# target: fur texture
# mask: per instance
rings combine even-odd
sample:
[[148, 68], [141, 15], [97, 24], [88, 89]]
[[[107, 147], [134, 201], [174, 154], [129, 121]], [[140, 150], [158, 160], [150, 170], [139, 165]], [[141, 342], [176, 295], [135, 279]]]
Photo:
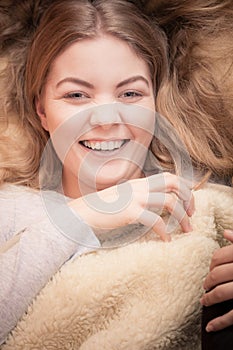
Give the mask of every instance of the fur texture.
[[127, 246], [113, 250], [101, 250], [96, 253], [87, 254], [66, 263], [41, 292], [30, 307], [1, 350], [70, 349], [91, 350], [96, 349], [107, 350], [111, 349], [124, 350], [176, 349], [197, 350], [200, 346], [200, 305], [199, 300], [203, 292], [202, 285], [203, 280], [207, 273], [211, 257], [214, 250], [225, 243], [222, 237], [223, 228], [231, 228], [233, 224], [232, 210], [233, 206], [233, 189], [222, 186], [212, 186], [207, 189], [200, 190], [195, 193], [196, 203], [196, 211], [192, 220], [193, 232], [189, 234], [181, 234], [177, 232], [173, 236], [172, 242], [165, 243], [148, 236], [144, 241], [136, 242]]

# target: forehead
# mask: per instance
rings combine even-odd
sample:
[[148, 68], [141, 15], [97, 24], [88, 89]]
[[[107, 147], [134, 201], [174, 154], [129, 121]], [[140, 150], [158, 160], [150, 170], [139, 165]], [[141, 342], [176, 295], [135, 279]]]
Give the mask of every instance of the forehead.
[[147, 64], [133, 49], [128, 43], [111, 35], [101, 35], [94, 38], [90, 38], [79, 41], [72, 44], [67, 48], [58, 56], [55, 59], [51, 67], [50, 72], [57, 76], [73, 74], [78, 73], [86, 76], [105, 72], [105, 76], [112, 75], [114, 73], [119, 75], [119, 79], [121, 79], [120, 75], [140, 73], [143, 73], [149, 77], [149, 69]]

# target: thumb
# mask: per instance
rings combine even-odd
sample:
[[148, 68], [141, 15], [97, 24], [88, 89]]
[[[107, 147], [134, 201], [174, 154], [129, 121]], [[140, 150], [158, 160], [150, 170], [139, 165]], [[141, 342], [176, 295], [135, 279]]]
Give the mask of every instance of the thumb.
[[233, 231], [231, 230], [225, 230], [224, 232], [224, 236], [225, 238], [233, 243]]

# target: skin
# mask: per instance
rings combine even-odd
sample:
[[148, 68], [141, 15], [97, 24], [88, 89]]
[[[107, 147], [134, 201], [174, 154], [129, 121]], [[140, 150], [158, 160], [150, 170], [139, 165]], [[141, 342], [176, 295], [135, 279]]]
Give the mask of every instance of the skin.
[[[108, 36], [101, 36], [94, 40], [84, 40], [71, 46], [55, 60], [50, 71], [42, 99], [37, 106], [43, 127], [52, 134], [58, 126], [67, 119], [81, 111], [105, 104], [112, 104], [118, 102], [130, 104], [131, 106], [136, 104], [154, 111], [155, 109], [152, 83], [147, 65], [122, 41]], [[68, 156], [64, 165], [63, 180], [63, 187], [66, 194], [73, 198], [81, 196], [76, 177], [82, 163], [90, 151], [78, 142], [85, 140], [91, 142], [117, 140], [130, 140], [142, 145], [147, 149], [153, 136], [144, 130], [144, 125], [140, 125], [142, 128], [117, 122], [120, 116], [109, 116], [110, 111], [106, 111], [103, 115], [95, 113], [85, 122], [90, 124], [90, 129], [82, 135], [82, 129], [77, 138], [77, 142]], [[130, 176], [126, 175], [130, 162], [121, 159], [107, 163], [96, 176], [97, 190], [113, 185], [123, 178], [137, 178], [142, 176], [140, 169], [134, 169], [130, 172]], [[124, 149], [132, 147], [129, 141]], [[103, 55], [103, 52], [108, 52], [108, 55]], [[77, 122], [75, 128], [80, 127]]]
[[[191, 190], [192, 184], [183, 179], [171, 174], [158, 174], [145, 178], [138, 163], [139, 159], [132, 161], [139, 153], [142, 164], [153, 136], [155, 103], [152, 82], [148, 66], [124, 41], [109, 35], [101, 35], [93, 39], [87, 39], [74, 43], [55, 59], [50, 69], [44, 90], [36, 102], [36, 108], [43, 127], [49, 132], [56, 152], [60, 156], [62, 152], [61, 144], [67, 137], [67, 130], [72, 133], [75, 129], [75, 142], [70, 147], [64, 158], [60, 157], [63, 162], [63, 188], [65, 195], [75, 199], [69, 204], [83, 219], [89, 226], [105, 229], [114, 228], [132, 223], [139, 222], [152, 227], [157, 234], [165, 241], [171, 240], [166, 231], [166, 226], [162, 218], [151, 209], [167, 209], [179, 222], [184, 232], [192, 231], [189, 220], [194, 211], [194, 202]], [[113, 152], [100, 152], [84, 146], [84, 141], [91, 142], [92, 146], [99, 142], [117, 140], [117, 141], [128, 140], [121, 147]], [[100, 206], [103, 202], [108, 204], [107, 211]], [[57, 129], [61, 132], [56, 140]], [[71, 127], [65, 128], [71, 120]], [[129, 106], [132, 113], [127, 112]], [[78, 114], [77, 118], [71, 119]]]
[[[203, 295], [201, 300], [201, 304], [206, 306], [210, 306], [227, 300], [233, 299], [233, 283], [232, 279], [233, 273], [233, 263], [232, 259], [233, 253], [233, 245], [231, 245], [218, 249], [213, 255], [212, 260], [210, 266], [210, 270], [204, 282], [204, 289], [208, 292]], [[221, 316], [210, 321], [207, 325], [206, 329], [208, 332], [213, 331], [217, 331], [225, 328], [233, 324], [233, 309], [227, 313]], [[233, 243], [233, 231], [225, 230], [224, 237]]]

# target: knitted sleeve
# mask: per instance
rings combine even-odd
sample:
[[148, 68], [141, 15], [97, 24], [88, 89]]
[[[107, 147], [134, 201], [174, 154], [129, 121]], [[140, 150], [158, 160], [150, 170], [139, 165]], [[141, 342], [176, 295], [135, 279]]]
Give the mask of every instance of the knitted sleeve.
[[[77, 216], [66, 225], [67, 215], [66, 211], [63, 206], [57, 203], [53, 203], [52, 209], [63, 224], [63, 227], [56, 225], [48, 216], [42, 204], [39, 194], [33, 191], [19, 189], [14, 186], [7, 188], [0, 191], [0, 344], [3, 343], [7, 336], [27, 309], [32, 300], [49, 280], [70, 257], [75, 254], [81, 254], [94, 249], [99, 245], [98, 241], [91, 229]], [[88, 237], [86, 246], [79, 244], [81, 237]], [[77, 239], [74, 238], [77, 232]]]

